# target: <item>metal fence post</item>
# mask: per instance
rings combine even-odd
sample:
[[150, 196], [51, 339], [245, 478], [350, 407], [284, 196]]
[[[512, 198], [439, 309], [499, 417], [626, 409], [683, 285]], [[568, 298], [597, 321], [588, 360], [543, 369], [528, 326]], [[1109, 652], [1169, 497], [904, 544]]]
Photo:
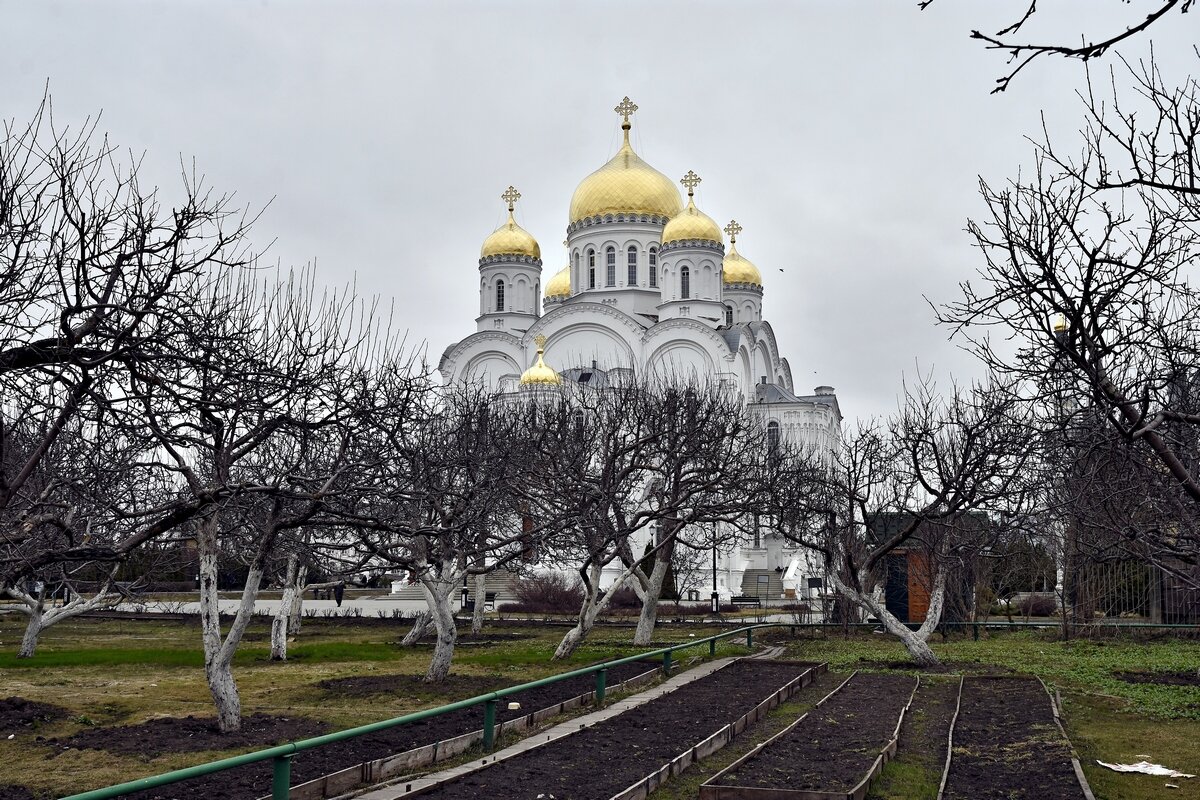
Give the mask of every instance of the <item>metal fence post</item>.
[[709, 642], [709, 652], [710, 656], [715, 656], [716, 652], [716, 639], [712, 638]]
[[753, 648], [753, 629], [749, 628], [746, 632], [746, 644], [747, 648]]
[[606, 692], [606, 669], [603, 668], [596, 671], [595, 686], [595, 702], [597, 706], [603, 705]]
[[289, 800], [290, 794], [291, 772], [291, 755], [276, 756], [273, 760], [272, 800]]
[[670, 650], [666, 650], [663, 655], [662, 668], [665, 677], [669, 677], [671, 672], [672, 664], [672, 654]]
[[497, 700], [491, 699], [484, 702], [484, 725], [483, 729], [484, 733], [483, 746], [485, 752], [491, 752], [495, 743], [495, 727]]

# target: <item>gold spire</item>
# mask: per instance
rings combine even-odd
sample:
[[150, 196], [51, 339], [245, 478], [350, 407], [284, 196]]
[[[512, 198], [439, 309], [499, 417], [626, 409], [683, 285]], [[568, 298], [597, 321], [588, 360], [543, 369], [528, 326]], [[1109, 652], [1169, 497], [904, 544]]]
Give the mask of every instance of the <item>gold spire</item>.
[[481, 249], [481, 257], [504, 255], [517, 255], [540, 259], [540, 247], [534, 237], [517, 224], [513, 215], [515, 203], [523, 195], [511, 184], [499, 197], [507, 203], [508, 220], [487, 237]]
[[525, 386], [557, 386], [562, 384], [562, 379], [555, 370], [545, 364], [543, 358], [545, 346], [547, 340], [544, 335], [538, 334], [534, 339], [537, 349], [537, 359], [534, 365], [527, 369], [520, 378], [520, 385]]
[[746, 284], [761, 288], [763, 284], [761, 273], [753, 263], [739, 254], [736, 248], [736, 237], [744, 228], [735, 220], [731, 220], [724, 230], [730, 237], [730, 247], [724, 258], [722, 269], [722, 279], [725, 286], [740, 284]]
[[688, 189], [688, 205], [669, 221], [663, 230], [662, 239], [663, 244], [676, 241], [689, 241], [696, 240], [723, 243], [719, 226], [715, 221], [697, 208], [694, 201], [694, 188], [703, 181], [694, 171], [690, 170], [679, 182]]

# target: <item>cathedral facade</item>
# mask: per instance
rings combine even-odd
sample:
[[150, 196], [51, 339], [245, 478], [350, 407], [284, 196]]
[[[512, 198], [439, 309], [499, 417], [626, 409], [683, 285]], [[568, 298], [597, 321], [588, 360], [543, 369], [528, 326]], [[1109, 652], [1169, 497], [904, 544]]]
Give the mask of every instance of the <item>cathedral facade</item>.
[[[567, 263], [544, 282], [541, 249], [536, 238], [517, 224], [512, 213], [520, 194], [511, 186], [502, 196], [509, 209], [508, 220], [484, 240], [479, 260], [479, 313], [476, 332], [446, 348], [438, 367], [446, 382], [473, 381], [504, 393], [568, 380], [600, 388], [634, 377], [710, 382], [737, 391], [774, 436], [827, 451], [837, 443], [842, 419], [833, 388], [819, 385], [810, 395], [796, 392], [788, 359], [781, 354], [773, 329], [763, 316], [764, 282], [760, 270], [736, 248], [741, 226], [734, 220], [723, 228], [696, 206], [693, 189], [701, 180], [690, 170], [679, 182], [688, 191], [685, 199], [673, 181], [642, 160], [630, 145], [631, 114], [637, 108], [626, 98], [614, 109], [622, 116], [623, 144], [610, 160], [579, 183], [571, 198], [566, 231]], [[690, 590], [700, 596], [753, 594], [770, 601], [808, 597], [820, 584], [821, 570], [808, 553], [789, 547], [766, 526], [743, 546], [718, 554], [717, 585]]]

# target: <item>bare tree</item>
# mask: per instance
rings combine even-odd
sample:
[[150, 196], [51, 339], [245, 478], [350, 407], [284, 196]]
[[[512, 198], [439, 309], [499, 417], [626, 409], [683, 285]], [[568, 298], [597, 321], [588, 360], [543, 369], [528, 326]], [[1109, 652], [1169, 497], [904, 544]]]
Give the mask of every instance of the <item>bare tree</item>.
[[[1017, 516], [1032, 498], [1038, 451], [1036, 439], [1030, 437], [1024, 407], [1007, 392], [989, 385], [939, 398], [930, 382], [924, 381], [905, 395], [899, 414], [885, 423], [865, 423], [846, 437], [831, 457], [784, 447], [761, 472], [768, 484], [767, 503], [786, 538], [822, 553], [831, 583], [840, 594], [880, 621], [886, 630], [900, 640], [916, 663], [928, 667], [939, 662], [926, 642], [939, 623], [946, 596], [947, 577], [953, 564], [982, 549], [991, 539], [990, 525], [971, 524], [973, 512]], [[888, 557], [901, 547], [921, 547], [928, 570], [929, 606], [923, 624], [913, 632], [889, 610], [876, 591], [883, 581]]]
[[[1129, 23], [1123, 29], [1108, 31], [1097, 36], [1082, 34], [1078, 43], [1066, 43], [1071, 33], [1064, 34], [1057, 42], [1036, 42], [1022, 39], [1022, 29], [1034, 18], [1038, 10], [1038, 0], [1029, 0], [1024, 12], [1019, 18], [992, 35], [976, 29], [970, 32], [970, 38], [983, 42], [986, 48], [1006, 54], [1011, 67], [1007, 73], [997, 79], [993, 93], [1006, 91], [1019, 73], [1039, 58], [1056, 56], [1086, 62], [1101, 58], [1114, 48], [1129, 40], [1144, 34], [1149, 28], [1164, 19], [1187, 13], [1194, 4], [1194, 0], [1154, 0], [1148, 12], [1131, 13]], [[918, 7], [923, 11], [933, 5], [934, 0], [919, 0]]]

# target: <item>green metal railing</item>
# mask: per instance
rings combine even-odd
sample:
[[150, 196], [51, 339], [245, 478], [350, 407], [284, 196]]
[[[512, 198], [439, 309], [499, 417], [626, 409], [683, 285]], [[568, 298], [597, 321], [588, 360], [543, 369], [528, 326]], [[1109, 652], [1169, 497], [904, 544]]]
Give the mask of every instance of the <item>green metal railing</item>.
[[271, 760], [273, 764], [271, 800], [288, 800], [290, 796], [291, 762], [296, 754], [325, 745], [400, 726], [481, 704], [484, 706], [483, 749], [490, 752], [495, 744], [497, 704], [503, 697], [580, 676], [595, 674], [596, 705], [602, 704], [606, 693], [607, 670], [619, 665], [661, 656], [663, 673], [669, 675], [673, 664], [672, 653], [708, 643], [710, 656], [715, 654], [717, 640], [745, 635], [747, 648], [753, 647], [753, 631], [758, 628], [779, 627], [799, 627], [790, 623], [759, 623], [718, 634], [614, 660], [537, 680], [433, 708], [386, 720], [177, 770], [68, 796], [61, 800], [110, 800], [124, 794], [163, 786], [255, 763]]

